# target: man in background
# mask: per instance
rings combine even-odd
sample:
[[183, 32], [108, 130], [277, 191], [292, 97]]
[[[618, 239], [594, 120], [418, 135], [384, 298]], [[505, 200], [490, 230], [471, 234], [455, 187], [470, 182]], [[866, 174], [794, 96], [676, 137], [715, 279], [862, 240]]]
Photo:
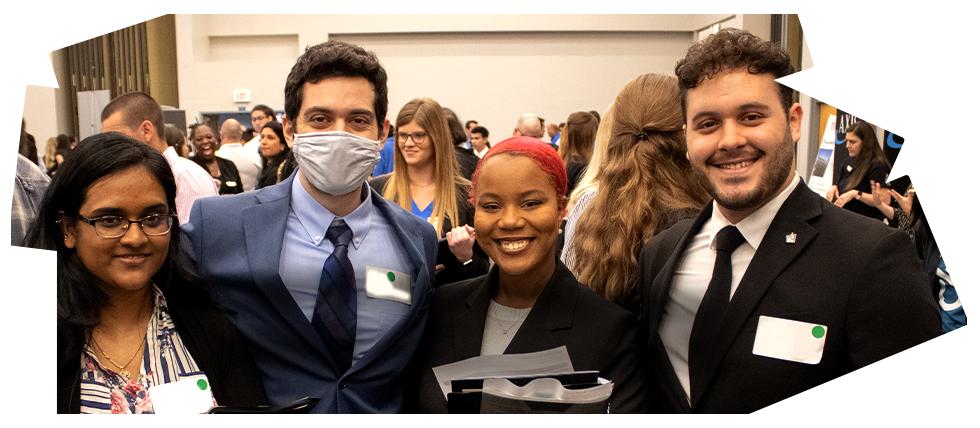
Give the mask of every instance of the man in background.
[[235, 163], [240, 175], [244, 192], [249, 192], [254, 190], [258, 176], [261, 171], [262, 165], [261, 155], [257, 152], [244, 147], [242, 139], [241, 125], [235, 119], [229, 118], [221, 126], [220, 134], [221, 144], [215, 155], [230, 160]]
[[177, 214], [180, 224], [184, 224], [188, 221], [192, 204], [198, 199], [218, 195], [218, 189], [209, 173], [191, 160], [180, 157], [173, 147], [168, 146], [165, 139], [165, 128], [162, 111], [158, 103], [151, 96], [138, 92], [132, 92], [115, 97], [101, 112], [102, 132], [119, 132], [145, 144], [163, 154], [172, 168], [177, 188], [176, 202], [177, 206]]

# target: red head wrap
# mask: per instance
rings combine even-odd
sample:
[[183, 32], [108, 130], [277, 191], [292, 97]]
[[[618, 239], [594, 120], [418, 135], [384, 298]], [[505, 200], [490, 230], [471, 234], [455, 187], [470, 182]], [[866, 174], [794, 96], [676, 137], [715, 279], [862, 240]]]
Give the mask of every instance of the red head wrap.
[[552, 147], [541, 140], [531, 137], [521, 136], [510, 138], [493, 145], [489, 151], [480, 161], [472, 177], [472, 183], [469, 202], [473, 204], [483, 164], [496, 155], [505, 154], [528, 157], [535, 161], [548, 176], [560, 201], [565, 196], [567, 185], [567, 175], [562, 159]]

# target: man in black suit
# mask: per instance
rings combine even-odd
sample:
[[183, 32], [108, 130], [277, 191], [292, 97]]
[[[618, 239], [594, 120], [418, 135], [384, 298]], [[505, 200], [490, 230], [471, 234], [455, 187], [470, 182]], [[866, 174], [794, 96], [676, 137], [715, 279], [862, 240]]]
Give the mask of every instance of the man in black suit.
[[792, 90], [774, 81], [793, 72], [789, 58], [779, 47], [741, 30], [726, 29], [695, 45], [676, 66], [686, 123], [688, 158], [707, 183], [714, 199], [695, 220], [684, 222], [664, 232], [644, 247], [639, 274], [643, 295], [641, 325], [645, 332], [655, 408], [668, 413], [749, 413], [938, 336], [941, 332], [939, 316], [907, 234], [831, 205], [805, 185], [795, 170], [794, 146], [801, 136], [802, 107], [792, 100]]

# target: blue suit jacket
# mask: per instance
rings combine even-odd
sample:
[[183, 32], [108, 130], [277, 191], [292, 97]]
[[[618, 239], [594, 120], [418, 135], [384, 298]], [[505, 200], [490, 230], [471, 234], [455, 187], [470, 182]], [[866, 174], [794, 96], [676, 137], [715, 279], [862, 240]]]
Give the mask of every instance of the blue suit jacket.
[[399, 241], [414, 267], [409, 273], [412, 281], [412, 299], [410, 312], [345, 373], [340, 372], [325, 346], [280, 279], [278, 267], [290, 205], [293, 175], [282, 183], [250, 193], [198, 199], [193, 205], [189, 223], [183, 226], [186, 247], [196, 264], [198, 271], [219, 303], [235, 311], [233, 321], [246, 338], [264, 381], [270, 404], [275, 408], [305, 397], [320, 398], [314, 413], [395, 413], [401, 409], [403, 394], [400, 382], [403, 371], [418, 346], [426, 321], [431, 298], [437, 247], [436, 235], [430, 225], [371, 191], [370, 198], [380, 214], [393, 226]]

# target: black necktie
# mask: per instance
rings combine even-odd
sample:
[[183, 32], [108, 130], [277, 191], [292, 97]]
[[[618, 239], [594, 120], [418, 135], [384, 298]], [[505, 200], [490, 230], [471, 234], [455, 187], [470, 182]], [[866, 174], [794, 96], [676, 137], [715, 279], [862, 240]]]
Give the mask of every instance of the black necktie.
[[727, 226], [718, 233], [716, 240], [716, 257], [712, 276], [707, 289], [698, 309], [692, 328], [689, 343], [688, 361], [690, 382], [690, 389], [692, 398], [704, 375], [706, 357], [716, 337], [717, 330], [729, 303], [732, 283], [732, 270], [731, 253], [744, 242], [744, 238], [735, 226]]
[[348, 247], [353, 235], [351, 229], [341, 220], [328, 228], [326, 236], [335, 246], [334, 250], [324, 263], [322, 270], [312, 321], [312, 325], [325, 344], [337, 363], [341, 373], [346, 372], [351, 366], [355, 340], [357, 313], [357, 303], [356, 286], [353, 267], [348, 256]]

